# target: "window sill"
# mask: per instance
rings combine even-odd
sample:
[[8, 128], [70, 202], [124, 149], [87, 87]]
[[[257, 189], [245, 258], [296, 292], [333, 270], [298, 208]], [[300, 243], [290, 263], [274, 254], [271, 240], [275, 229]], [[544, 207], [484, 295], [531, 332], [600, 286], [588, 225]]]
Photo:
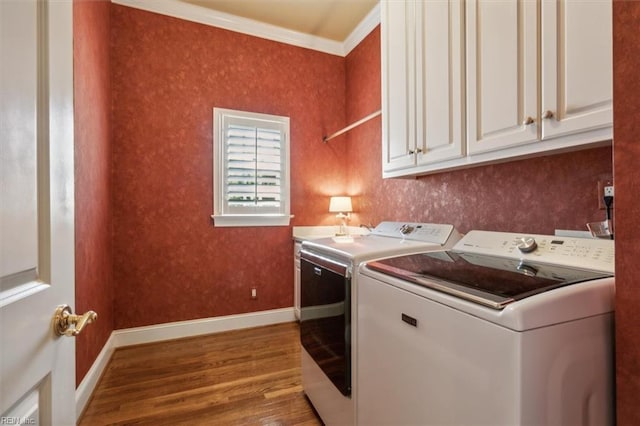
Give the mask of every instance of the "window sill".
[[212, 215], [214, 222], [214, 226], [219, 227], [251, 227], [274, 226], [289, 226], [292, 215]]

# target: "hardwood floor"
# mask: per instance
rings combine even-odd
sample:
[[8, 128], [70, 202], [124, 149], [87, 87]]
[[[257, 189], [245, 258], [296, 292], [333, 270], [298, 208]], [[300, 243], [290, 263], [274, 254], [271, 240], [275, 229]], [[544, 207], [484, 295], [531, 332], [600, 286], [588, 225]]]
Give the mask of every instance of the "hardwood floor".
[[116, 350], [79, 422], [81, 426], [115, 425], [122, 424], [184, 425], [322, 425], [301, 389], [299, 327], [297, 323], [281, 324], [124, 348]]

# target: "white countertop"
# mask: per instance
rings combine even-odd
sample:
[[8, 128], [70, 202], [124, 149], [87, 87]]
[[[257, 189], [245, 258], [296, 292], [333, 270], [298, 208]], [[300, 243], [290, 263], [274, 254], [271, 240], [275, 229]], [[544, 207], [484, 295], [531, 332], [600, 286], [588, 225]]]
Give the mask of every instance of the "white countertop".
[[[294, 240], [299, 242], [321, 238], [326, 238], [335, 236], [339, 226], [293, 226], [292, 236]], [[363, 227], [348, 226], [349, 235], [367, 235], [370, 231]]]

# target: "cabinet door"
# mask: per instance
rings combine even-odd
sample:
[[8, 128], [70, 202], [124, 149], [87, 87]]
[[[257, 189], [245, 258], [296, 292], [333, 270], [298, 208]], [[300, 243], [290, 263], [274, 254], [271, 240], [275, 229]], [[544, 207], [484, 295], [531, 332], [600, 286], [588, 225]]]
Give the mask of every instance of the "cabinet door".
[[416, 68], [416, 101], [417, 147], [416, 152], [418, 164], [427, 164], [464, 156], [463, 98], [462, 91], [463, 84], [461, 68], [463, 63], [462, 13], [461, 2], [457, 0], [433, 0], [426, 2], [417, 2], [416, 7]]
[[612, 1], [544, 0], [542, 4], [542, 115], [549, 111], [553, 116], [543, 119], [542, 138], [544, 139], [582, 131], [611, 126], [613, 118], [612, 109]]
[[381, 1], [382, 85], [382, 107], [383, 171], [391, 171], [413, 166], [415, 162], [415, 103], [414, 89], [415, 83], [415, 58], [414, 17], [415, 1]]
[[524, 143], [536, 141], [538, 136], [537, 98], [538, 70], [537, 59], [537, 13], [535, 0], [519, 2], [508, 0], [472, 0], [467, 2], [467, 101], [468, 149], [471, 154], [495, 150]]

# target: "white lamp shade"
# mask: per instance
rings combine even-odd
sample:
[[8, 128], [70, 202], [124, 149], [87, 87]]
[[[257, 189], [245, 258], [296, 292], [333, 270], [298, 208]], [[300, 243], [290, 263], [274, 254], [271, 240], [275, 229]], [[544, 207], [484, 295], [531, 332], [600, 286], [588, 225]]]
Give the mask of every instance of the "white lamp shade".
[[352, 212], [352, 206], [351, 197], [347, 196], [336, 196], [330, 198], [330, 202], [329, 211], [332, 212], [341, 212], [343, 213]]

